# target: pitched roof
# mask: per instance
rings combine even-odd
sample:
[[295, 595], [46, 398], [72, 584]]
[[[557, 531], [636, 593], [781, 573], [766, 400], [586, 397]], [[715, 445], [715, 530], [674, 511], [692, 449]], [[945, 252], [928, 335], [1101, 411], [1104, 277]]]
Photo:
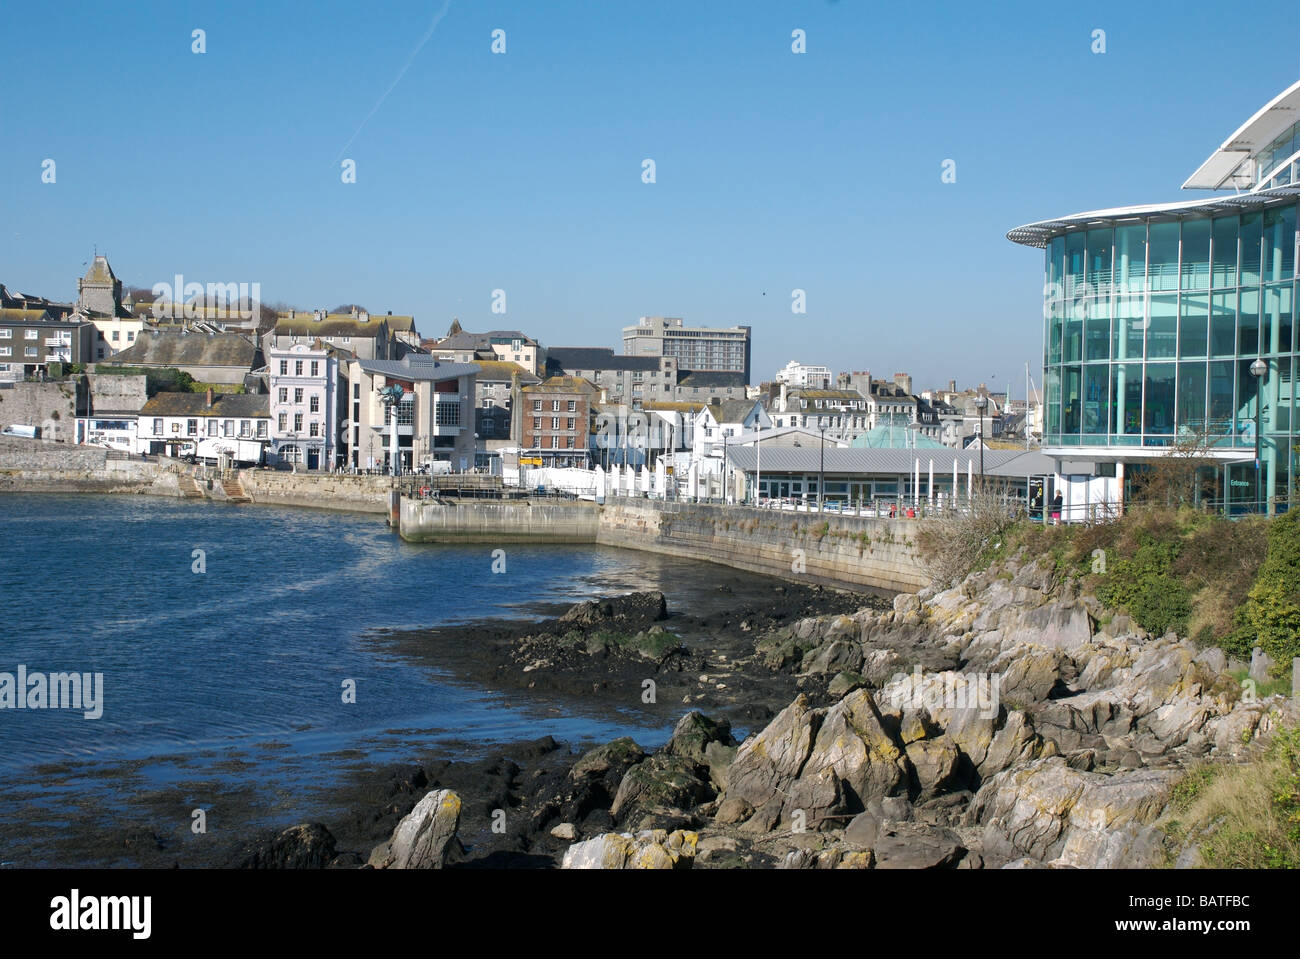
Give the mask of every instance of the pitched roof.
[[642, 409], [650, 411], [657, 411], [687, 413], [696, 413], [707, 404], [702, 401], [650, 401], [642, 404]]
[[720, 402], [707, 404], [703, 407], [709, 410], [715, 421], [721, 424], [726, 423], [741, 423], [759, 403], [759, 400], [743, 399], [728, 399]]
[[381, 329], [394, 330], [387, 322], [395, 317], [371, 314], [365, 323], [359, 317], [349, 314], [329, 314], [317, 321], [312, 313], [297, 313], [292, 319], [286, 314], [278, 314], [273, 333], [278, 336], [294, 335], [301, 336], [354, 336], [364, 338], [379, 337]]
[[660, 358], [656, 356], [638, 356], [622, 354], [615, 354], [612, 348], [586, 347], [551, 347], [547, 354], [547, 367], [565, 371], [584, 370], [656, 371], [661, 368]]
[[145, 328], [139, 333], [134, 344], [101, 362], [109, 365], [176, 367], [195, 366], [228, 367], [250, 370], [260, 355], [260, 349], [250, 337], [236, 333], [221, 333], [185, 332]]
[[175, 416], [198, 417], [269, 418], [269, 394], [214, 393], [212, 406], [208, 407], [206, 393], [160, 392], [146, 402], [139, 412], [139, 416]]
[[518, 364], [509, 361], [489, 360], [476, 360], [474, 364], [479, 368], [478, 378], [480, 382], [491, 381], [511, 381], [515, 372], [519, 373], [521, 382], [525, 384], [540, 383], [541, 379]]
[[600, 389], [585, 378], [580, 377], [563, 375], [564, 376], [552, 376], [537, 384], [524, 388], [523, 393], [587, 393], [596, 394], [600, 393]]
[[444, 380], [477, 373], [479, 368], [476, 363], [456, 363], [444, 362], [426, 354], [408, 353], [399, 360], [380, 360], [362, 359], [357, 361], [363, 371], [388, 377], [412, 380]]
[[678, 386], [697, 387], [722, 387], [743, 388], [747, 385], [745, 375], [741, 372], [717, 371], [680, 371]]

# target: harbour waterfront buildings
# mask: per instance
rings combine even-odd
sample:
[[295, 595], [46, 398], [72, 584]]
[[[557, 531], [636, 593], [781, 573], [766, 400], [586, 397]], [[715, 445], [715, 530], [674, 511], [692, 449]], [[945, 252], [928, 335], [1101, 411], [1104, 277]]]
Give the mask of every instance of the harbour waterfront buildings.
[[668, 317], [641, 317], [637, 324], [623, 328], [624, 354], [636, 356], [658, 356], [674, 358], [679, 369], [702, 372], [727, 372], [743, 374], [743, 386], [749, 383], [750, 367], [751, 328], [747, 325], [722, 328], [686, 326], [682, 318]]
[[[1044, 451], [1056, 460], [1067, 505], [1124, 498], [1143, 469], [1175, 448], [1200, 448], [1217, 465], [1205, 475], [1204, 494], [1230, 511], [1287, 508], [1295, 486], [1297, 436], [1294, 382], [1298, 372], [1296, 307], [1297, 207], [1300, 198], [1300, 88], [1298, 81], [1249, 118], [1183, 183], [1183, 189], [1220, 191], [1218, 195], [1170, 203], [1115, 207], [1031, 223], [1011, 230], [1009, 240], [1045, 251]], [[1257, 423], [1260, 459], [1256, 470]]]

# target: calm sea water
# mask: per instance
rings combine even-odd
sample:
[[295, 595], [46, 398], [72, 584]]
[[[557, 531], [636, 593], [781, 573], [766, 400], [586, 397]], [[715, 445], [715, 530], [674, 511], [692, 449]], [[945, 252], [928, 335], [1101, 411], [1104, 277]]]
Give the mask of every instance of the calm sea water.
[[[458, 683], [392, 656], [366, 634], [384, 627], [421, 627], [500, 616], [526, 616], [540, 605], [642, 588], [662, 588], [675, 602], [712, 587], [726, 574], [717, 567], [617, 549], [590, 547], [509, 547], [505, 574], [493, 574], [490, 546], [435, 547], [402, 543], [377, 517], [269, 507], [233, 507], [144, 497], [0, 496], [0, 671], [103, 673], [103, 718], [89, 721], [76, 711], [0, 709], [0, 771], [13, 775], [44, 763], [88, 759], [130, 759], [276, 740], [300, 753], [344, 749], [394, 734], [395, 743], [416, 729], [457, 742], [499, 742], [545, 735], [588, 742], [631, 733], [648, 746], [664, 741], [667, 731], [540, 701], [519, 704]], [[356, 681], [356, 704], [342, 704], [342, 683]], [[195, 572], [196, 550], [203, 550], [204, 572]]]

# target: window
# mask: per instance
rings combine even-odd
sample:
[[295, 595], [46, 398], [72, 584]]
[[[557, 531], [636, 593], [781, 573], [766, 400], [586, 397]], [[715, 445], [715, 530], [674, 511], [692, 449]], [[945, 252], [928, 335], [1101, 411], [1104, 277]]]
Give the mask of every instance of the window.
[[240, 420], [240, 431], [239, 435], [246, 438], [252, 436], [251, 421], [247, 420]]
[[558, 399], [552, 401], [552, 411], [557, 413], [560, 409], [560, 402]]
[[567, 430], [575, 430], [575, 418], [570, 416], [567, 420]]
[[6, 328], [4, 329], [0, 329], [0, 339], [12, 339], [12, 329]]
[[353, 399], [355, 400], [359, 399], [360, 395], [360, 383], [353, 383]]
[[314, 394], [310, 397], [309, 406], [310, 413], [319, 413], [319, 395]]
[[460, 412], [461, 408], [459, 402], [435, 403], [435, 424], [441, 426], [460, 426]]
[[264, 420], [258, 420], [257, 425], [256, 434], [258, 438], [267, 438], [267, 429], [268, 423]]
[[567, 406], [567, 410], [570, 412], [576, 412], [576, 400], [569, 400]]
[[234, 422], [233, 420], [225, 420], [223, 423], [223, 436], [228, 437], [232, 437], [235, 435]]
[[295, 376], [301, 376], [303, 373], [303, 360], [295, 360]]
[[288, 360], [280, 360], [279, 363], [279, 374], [283, 376], [288, 374]]
[[309, 434], [311, 437], [315, 437], [319, 436], [319, 423], [314, 421], [309, 425]]
[[163, 418], [154, 418], [152, 425], [152, 434], [156, 436], [163, 435]]
[[32, 329], [27, 329], [25, 332], [25, 338], [29, 340], [37, 340], [39, 336], [38, 330]]
[[287, 414], [282, 412], [278, 414], [277, 431], [281, 433], [285, 432], [287, 428]]
[[11, 347], [6, 346], [4, 347], [0, 347], [0, 356], [9, 356], [13, 353]]
[[111, 334], [111, 339], [114, 343], [119, 341], [119, 331], [115, 330]]
[[283, 404], [288, 402], [288, 389], [284, 387], [279, 387], [279, 402]]
[[207, 435], [210, 437], [217, 437], [218, 424], [215, 419], [209, 419], [207, 423]]
[[535, 431], [541, 429], [541, 417], [534, 417], [533, 424], [533, 428]]
[[304, 390], [301, 388], [295, 388], [294, 393], [294, 404], [301, 404], [303, 400]]
[[303, 425], [303, 413], [295, 413], [294, 415], [293, 426], [294, 432], [301, 432]]
[[319, 365], [318, 361], [311, 361], [310, 366], [310, 375], [313, 377], [317, 377], [319, 374]]
[[26, 357], [36, 357], [38, 354], [38, 347], [25, 347], [24, 353]]
[[552, 417], [551, 424], [551, 429], [558, 429], [560, 420], [559, 417]]
[[575, 444], [575, 439], [570, 435], [567, 439], [567, 446], [569, 449], [573, 449]]
[[129, 342], [133, 342], [136, 336], [135, 331], [128, 331], [127, 336]]
[[198, 423], [196, 419], [187, 419], [187, 427], [186, 431], [188, 436], [196, 436], [198, 433]]

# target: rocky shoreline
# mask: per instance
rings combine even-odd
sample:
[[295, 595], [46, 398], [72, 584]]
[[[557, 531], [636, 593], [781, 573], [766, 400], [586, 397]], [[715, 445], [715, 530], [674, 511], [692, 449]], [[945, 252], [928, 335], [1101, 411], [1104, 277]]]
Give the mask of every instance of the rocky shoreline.
[[[1197, 864], [1195, 839], [1178, 849], [1156, 824], [1187, 768], [1203, 758], [1244, 761], [1280, 721], [1294, 722], [1294, 706], [1280, 696], [1256, 701], [1229, 673], [1225, 655], [1174, 635], [1148, 636], [1039, 562], [1019, 555], [948, 590], [899, 595], [890, 606], [850, 595], [812, 596], [795, 587], [773, 609], [732, 609], [712, 622], [669, 617], [660, 593], [580, 604], [552, 621], [496, 629], [472, 653], [481, 663], [469, 677], [498, 689], [539, 688], [636, 708], [673, 709], [680, 718], [667, 745], [651, 753], [625, 738], [575, 756], [547, 737], [475, 764], [390, 769], [349, 823], [303, 825], [249, 842], [229, 864], [239, 866], [782, 868], [1149, 867]], [[468, 634], [444, 631], [391, 637], [409, 651], [419, 648], [455, 669]], [[656, 679], [657, 703], [639, 703], [646, 678]], [[742, 740], [733, 735], [733, 722], [756, 730]]]

